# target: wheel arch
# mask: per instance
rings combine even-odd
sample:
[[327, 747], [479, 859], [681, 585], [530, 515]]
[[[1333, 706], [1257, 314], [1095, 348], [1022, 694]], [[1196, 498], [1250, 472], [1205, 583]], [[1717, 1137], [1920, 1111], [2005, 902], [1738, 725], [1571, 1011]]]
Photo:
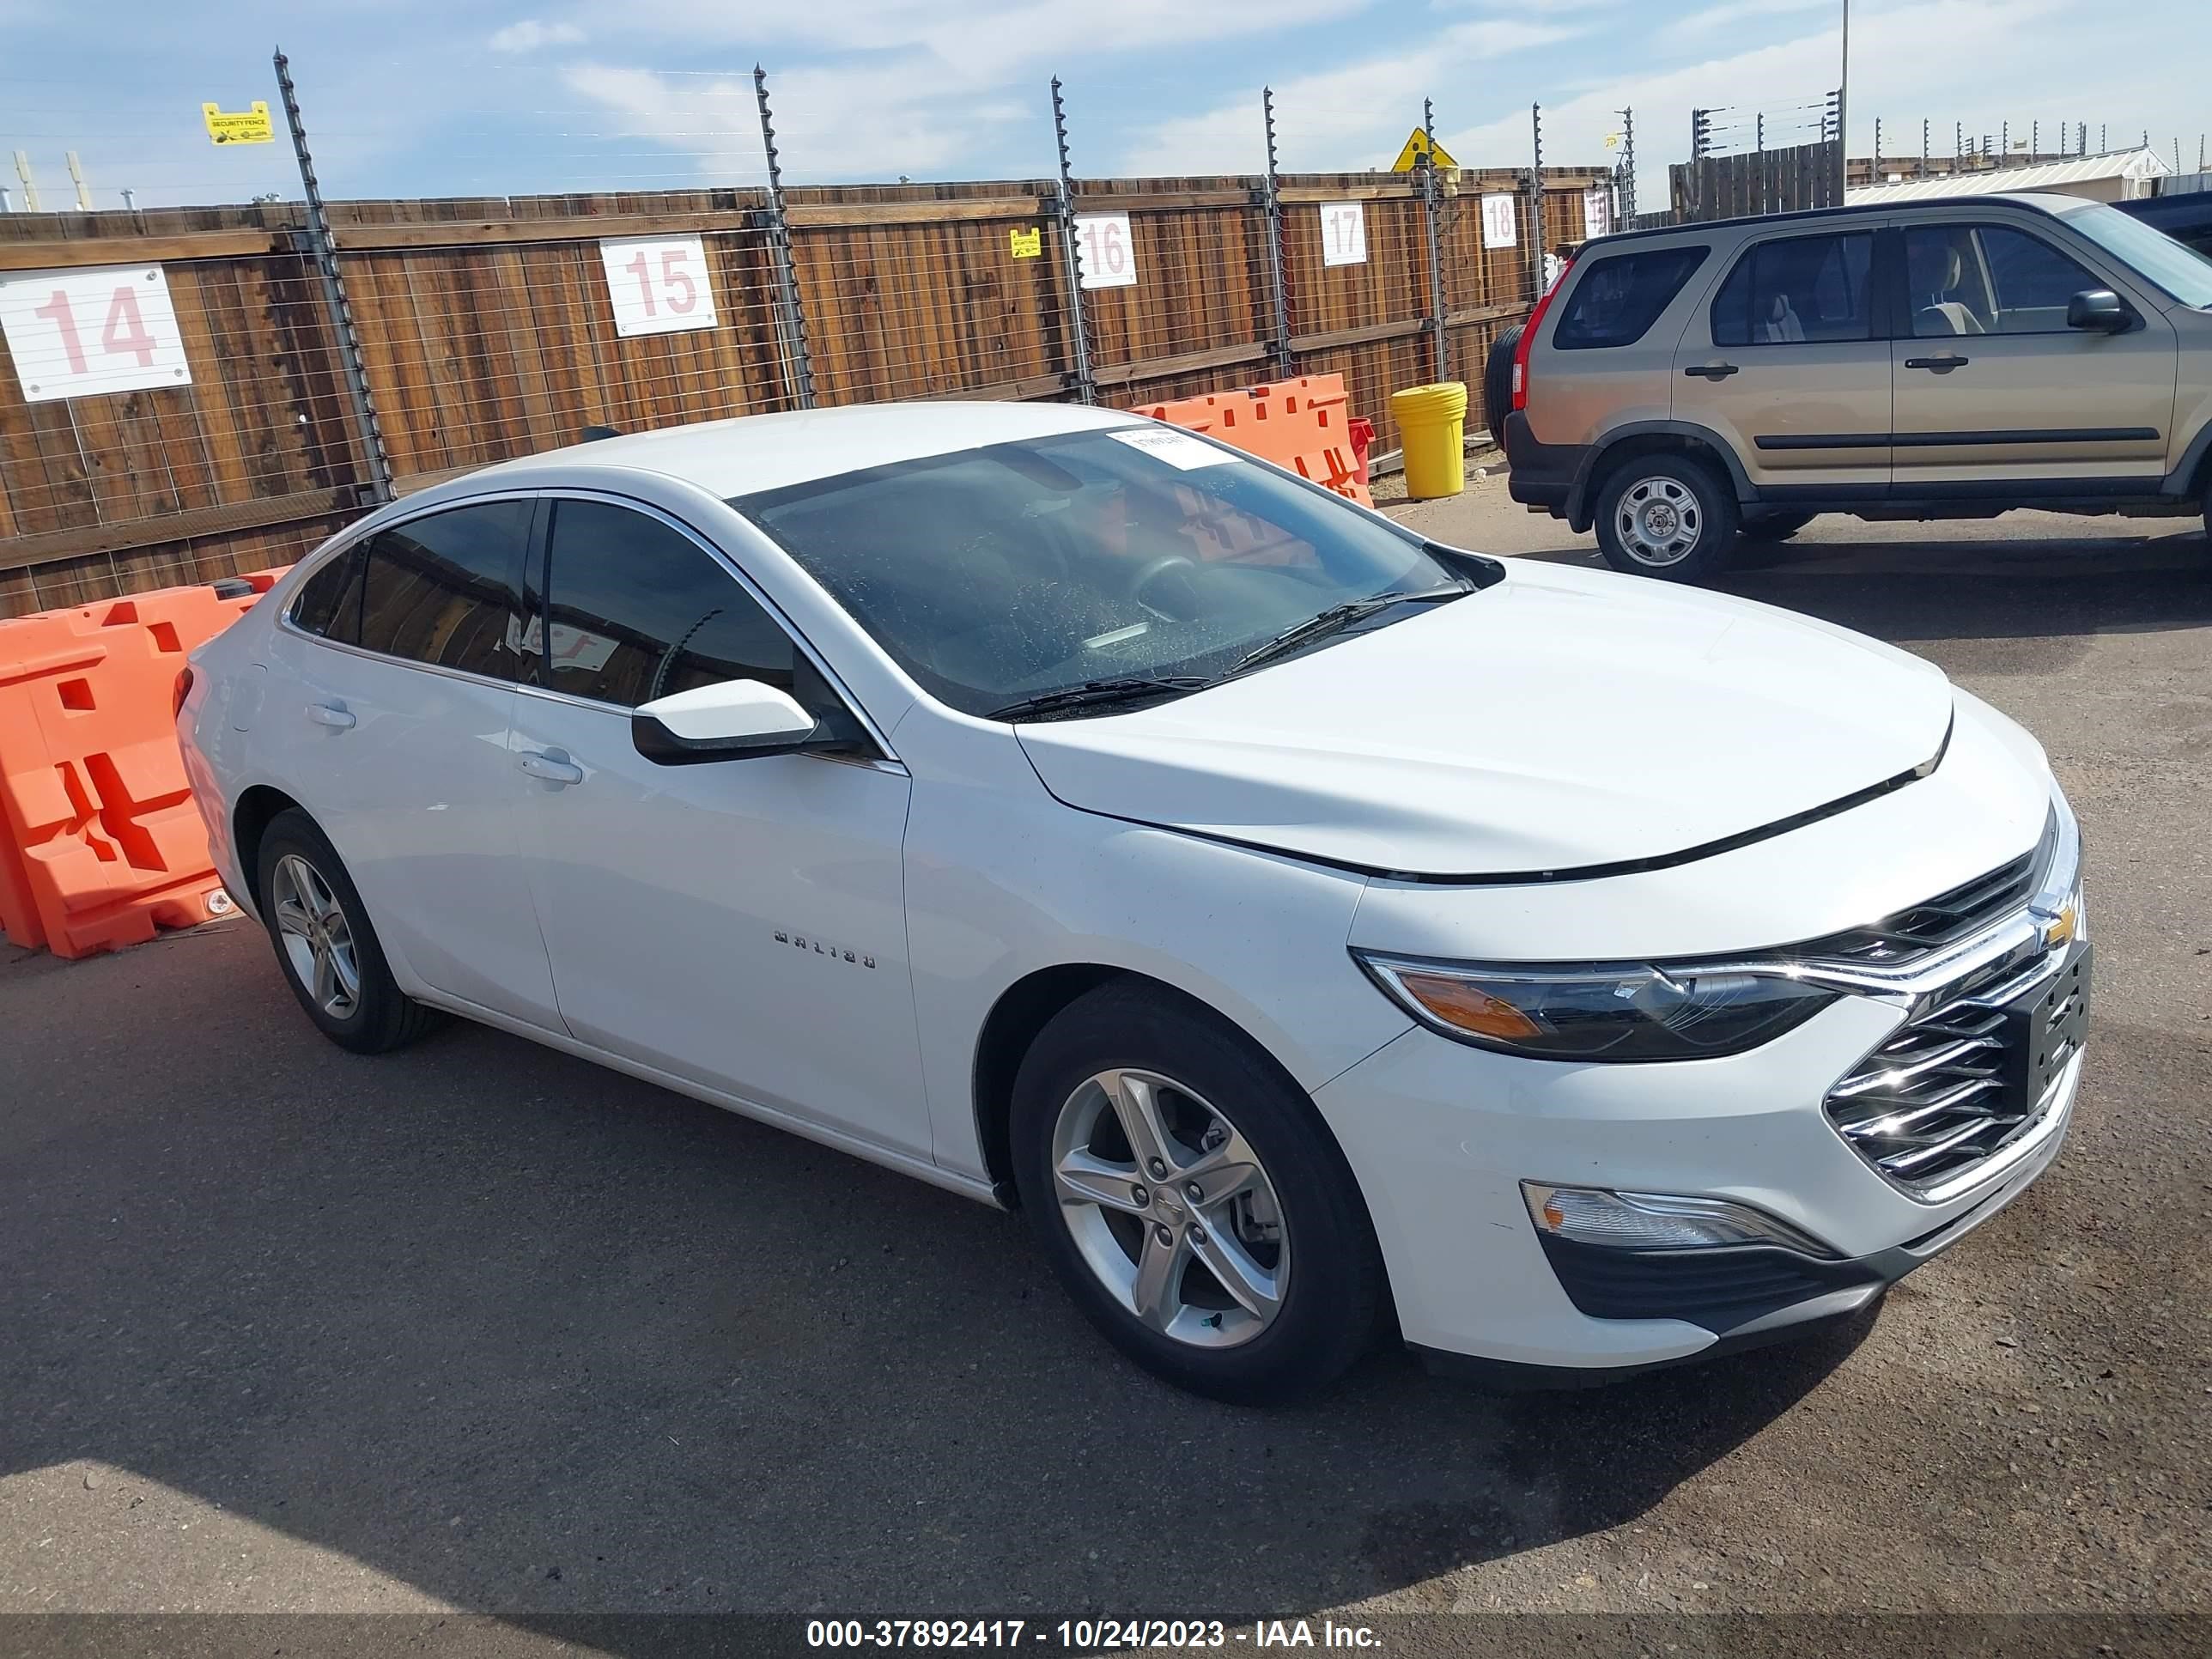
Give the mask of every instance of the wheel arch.
[[[998, 1200], [1009, 1209], [1017, 1207], [1011, 1139], [1012, 1110], [1016, 1079], [1029, 1049], [1053, 1019], [1082, 997], [1110, 982], [1141, 988], [1177, 1003], [1248, 1048], [1301, 1097], [1310, 1097], [1308, 1091], [1274, 1053], [1243, 1025], [1188, 990], [1139, 969], [1094, 962], [1067, 962], [1035, 969], [1008, 986], [994, 1001], [978, 1033], [971, 1080], [975, 1129], [985, 1169]], [[1317, 1109], [1314, 1115], [1334, 1142], [1334, 1134]]]
[[1744, 469], [1729, 446], [1710, 429], [1690, 423], [1670, 422], [1635, 422], [1608, 435], [1584, 460], [1570, 489], [1566, 512], [1571, 527], [1577, 533], [1588, 532], [1595, 520], [1595, 501], [1607, 477], [1621, 465], [1644, 456], [1656, 454], [1680, 455], [1714, 468], [1730, 484], [1739, 502], [1754, 500], [1756, 493]]
[[258, 783], [242, 792], [232, 812], [233, 846], [248, 891], [247, 897], [258, 914], [261, 910], [263, 896], [259, 890], [259, 848], [269, 824], [282, 812], [288, 810], [305, 811], [295, 799], [272, 786]]

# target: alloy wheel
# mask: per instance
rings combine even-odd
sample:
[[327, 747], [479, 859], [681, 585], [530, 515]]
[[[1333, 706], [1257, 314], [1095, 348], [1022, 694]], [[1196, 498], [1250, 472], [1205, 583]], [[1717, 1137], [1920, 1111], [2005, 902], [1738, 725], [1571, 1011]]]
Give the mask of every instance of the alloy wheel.
[[1290, 1242], [1275, 1189], [1255, 1151], [1224, 1114], [1188, 1086], [1157, 1072], [1124, 1068], [1097, 1073], [1077, 1087], [1060, 1109], [1052, 1145], [1053, 1172], [1060, 1218], [1087, 1266], [1119, 1304], [1148, 1328], [1175, 1340], [1200, 1347], [1229, 1347], [1249, 1341], [1271, 1326], [1281, 1309], [1291, 1272]]
[[271, 903], [281, 942], [294, 975], [326, 1015], [337, 1021], [349, 1018], [359, 1006], [362, 985], [358, 957], [351, 924], [331, 884], [302, 857], [289, 853], [277, 861], [271, 877]]
[[1703, 507], [1694, 491], [1675, 477], [1662, 475], [1641, 478], [1621, 495], [1615, 510], [1615, 527], [1622, 547], [1636, 562], [1655, 568], [1667, 568], [1679, 563], [1695, 550], [1705, 529]]

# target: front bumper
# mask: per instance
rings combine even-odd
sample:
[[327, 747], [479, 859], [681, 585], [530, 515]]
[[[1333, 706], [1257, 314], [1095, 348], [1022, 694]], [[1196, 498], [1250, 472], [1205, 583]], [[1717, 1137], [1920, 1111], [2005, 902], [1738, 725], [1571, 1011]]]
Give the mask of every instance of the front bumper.
[[[1449, 1369], [1531, 1368], [1543, 1380], [1597, 1380], [1796, 1334], [1862, 1312], [1893, 1283], [2008, 1204], [2048, 1167], [2064, 1136], [2081, 1077], [2075, 1054], [2014, 1151], [1935, 1204], [1883, 1177], [1831, 1125], [1823, 1106], [1827, 1090], [1897, 1029], [1903, 1015], [1890, 1004], [1850, 996], [1795, 1031], [1740, 1056], [1652, 1066], [1578, 1066], [1489, 1054], [1416, 1029], [1331, 1083], [1316, 1097], [1352, 1160], [1376, 1220], [1407, 1341]], [[1730, 1199], [1775, 1214], [1831, 1246], [1838, 1259], [1823, 1261], [1765, 1246], [1627, 1255], [1540, 1236], [1519, 1193], [1522, 1179]]]

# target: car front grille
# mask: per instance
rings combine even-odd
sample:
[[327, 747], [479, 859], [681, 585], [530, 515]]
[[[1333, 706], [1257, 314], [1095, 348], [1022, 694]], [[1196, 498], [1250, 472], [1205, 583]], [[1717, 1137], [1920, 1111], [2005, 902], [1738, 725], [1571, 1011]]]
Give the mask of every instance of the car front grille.
[[2021, 908], [2033, 894], [2049, 851], [2049, 834], [2044, 844], [1998, 868], [1870, 925], [1805, 946], [1807, 954], [1847, 960], [1883, 963], [1911, 958], [1948, 945]]
[[2050, 1108], [2059, 1079], [2080, 1045], [2088, 984], [2087, 953], [2079, 949], [2063, 957], [2035, 949], [2026, 962], [2016, 952], [1977, 970], [1936, 995], [1928, 1010], [1908, 1022], [1829, 1091], [1825, 1105], [1831, 1123], [1855, 1150], [1885, 1176], [1923, 1195], [1949, 1184], [2028, 1132]]

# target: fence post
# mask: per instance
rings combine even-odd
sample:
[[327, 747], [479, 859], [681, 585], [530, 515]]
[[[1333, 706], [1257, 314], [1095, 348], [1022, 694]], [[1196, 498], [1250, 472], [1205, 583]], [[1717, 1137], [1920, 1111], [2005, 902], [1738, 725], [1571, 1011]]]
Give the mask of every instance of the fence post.
[[381, 505], [395, 499], [394, 476], [367, 374], [360, 339], [337, 261], [326, 210], [308, 149], [300, 106], [286, 56], [279, 47], [273, 54], [273, 63], [305, 197], [310, 255], [315, 262], [333, 329], [354, 422], [369, 474], [366, 487], [373, 501]]
[[1263, 87], [1263, 108], [1267, 161], [1265, 198], [1275, 362], [1279, 376], [1287, 380], [1294, 374], [1285, 289], [1284, 247], [1284, 216], [1280, 201], [1276, 138], [1271, 88]]
[[1632, 106], [1620, 112], [1623, 118], [1623, 159], [1618, 169], [1621, 228], [1633, 228], [1637, 213], [1636, 170]]
[[768, 170], [769, 197], [767, 227], [777, 280], [780, 331], [784, 334], [793, 368], [797, 402], [801, 409], [815, 409], [817, 401], [809, 346], [793, 263], [781, 176], [780, 154], [775, 144], [764, 69], [757, 64], [754, 72], [756, 96]]
[[1446, 335], [1441, 239], [1441, 197], [1434, 156], [1433, 100], [1425, 98], [1423, 128], [1427, 148], [1419, 161], [1427, 230], [1433, 381], [1444, 382], [1449, 375], [1449, 353]]
[[1097, 392], [1091, 364], [1088, 313], [1081, 283], [1080, 263], [1076, 246], [1075, 214], [1067, 134], [1061, 81], [1055, 76], [1050, 84], [1058, 161], [1057, 203], [1064, 264], [1071, 310], [1071, 344], [1079, 396], [1085, 405], [1097, 403]]
[[1547, 248], [1543, 165], [1543, 149], [1540, 104], [1531, 102], [1533, 155], [1532, 181], [1532, 259], [1534, 266], [1531, 295], [1540, 295], [1547, 285], [1545, 278]]

